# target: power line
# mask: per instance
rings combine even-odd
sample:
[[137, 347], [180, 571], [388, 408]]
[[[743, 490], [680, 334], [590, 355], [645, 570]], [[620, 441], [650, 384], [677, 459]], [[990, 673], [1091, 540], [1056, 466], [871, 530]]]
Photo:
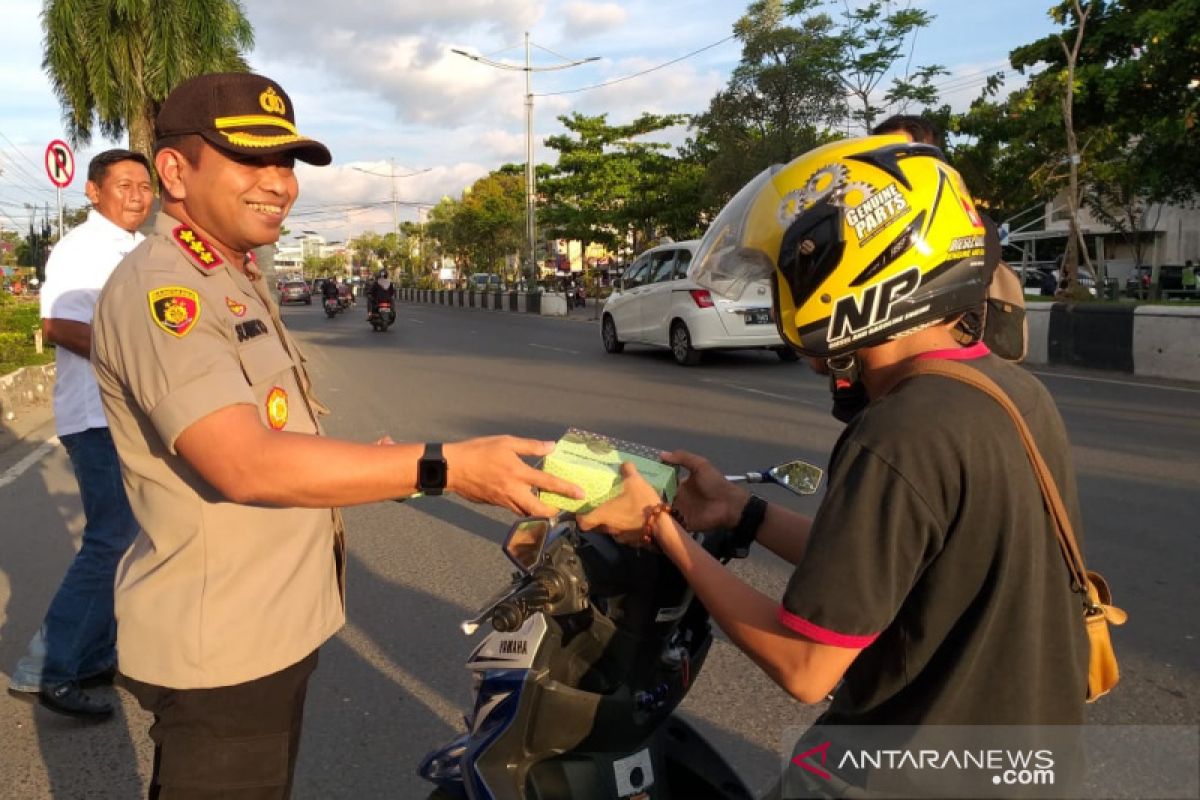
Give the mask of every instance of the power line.
[[731, 35], [723, 39], [674, 59], [648, 69], [622, 77], [594, 85], [554, 92], [539, 93], [533, 96], [545, 97], [583, 92], [605, 87], [646, 75], [697, 55], [734, 39], [737, 35]]

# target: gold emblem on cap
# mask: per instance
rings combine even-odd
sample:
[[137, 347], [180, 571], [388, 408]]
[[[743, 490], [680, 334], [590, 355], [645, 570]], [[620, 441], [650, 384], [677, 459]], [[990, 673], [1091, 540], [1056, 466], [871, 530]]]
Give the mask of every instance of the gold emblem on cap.
[[284, 100], [276, 92], [273, 86], [268, 86], [268, 88], [260, 94], [259, 99], [260, 105], [265, 112], [281, 115], [286, 115], [286, 106]]

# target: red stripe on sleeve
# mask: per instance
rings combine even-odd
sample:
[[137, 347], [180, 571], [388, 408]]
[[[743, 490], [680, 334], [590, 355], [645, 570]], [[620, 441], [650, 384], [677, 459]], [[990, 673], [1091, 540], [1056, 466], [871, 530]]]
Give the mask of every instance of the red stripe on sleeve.
[[822, 644], [852, 649], [864, 649], [876, 640], [879, 634], [874, 634], [862, 636], [843, 634], [822, 627], [790, 612], [780, 605], [778, 616], [781, 624], [793, 631]]
[[966, 347], [925, 352], [917, 356], [917, 360], [934, 359], [957, 360], [971, 360], [985, 356], [991, 352], [984, 342], [980, 341], [970, 346]]

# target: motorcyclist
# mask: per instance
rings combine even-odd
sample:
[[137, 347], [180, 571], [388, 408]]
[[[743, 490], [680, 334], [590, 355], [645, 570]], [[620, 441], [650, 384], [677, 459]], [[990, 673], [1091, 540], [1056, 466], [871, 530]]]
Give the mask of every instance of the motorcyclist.
[[386, 269], [381, 268], [368, 288], [368, 316], [375, 314], [380, 302], [385, 301], [394, 302], [395, 294], [395, 288], [390, 279]]
[[[830, 362], [865, 386], [870, 404], [850, 421], [831, 454], [826, 494], [814, 518], [771, 504], [726, 481], [708, 460], [679, 450], [663, 458], [690, 471], [671, 509], [628, 463], [621, 496], [578, 518], [582, 527], [605, 530], [631, 546], [656, 545], [674, 562], [727, 636], [785, 690], [806, 704], [834, 698], [797, 750], [853, 740], [862, 732], [916, 726], [929, 737], [944, 726], [1035, 726], [1066, 731], [1083, 723], [1089, 651], [1081, 611], [1032, 467], [1016, 429], [998, 404], [978, 390], [946, 377], [922, 374], [891, 387], [892, 377], [921, 358], [959, 360], [996, 381], [1022, 412], [1059, 488], [1075, 530], [1081, 530], [1078, 496], [1065, 428], [1043, 384], [978, 344], [962, 346], [953, 330], [964, 312], [982, 303], [986, 289], [984, 228], [964, 185], [937, 148], [894, 135], [837, 141], [761, 173], [727, 205], [704, 236], [689, 273], [701, 286], [733, 298], [758, 277], [773, 277], [777, 326], [784, 341], [805, 356]], [[745, 545], [756, 540], [795, 566], [782, 602], [767, 596], [728, 571], [685, 532], [676, 515], [692, 530], [728, 529]], [[912, 774], [839, 772], [833, 756], [818, 761], [835, 782], [813, 786], [810, 771], [794, 767], [786, 775], [788, 791], [803, 793], [867, 787], [893, 793], [930, 796], [930, 787], [904, 783]]]
[[353, 304], [353, 298], [351, 288], [348, 283], [344, 278], [339, 278], [336, 283], [338, 300], [342, 307], [346, 309], [350, 308]]
[[324, 280], [322, 287], [322, 294], [323, 300], [327, 300], [331, 299], [337, 300], [338, 296], [338, 288], [335, 279], [331, 277]]

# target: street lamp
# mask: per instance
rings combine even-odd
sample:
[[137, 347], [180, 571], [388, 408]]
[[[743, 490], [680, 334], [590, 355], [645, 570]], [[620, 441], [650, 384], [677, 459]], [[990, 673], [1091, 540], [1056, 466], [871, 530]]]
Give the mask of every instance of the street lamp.
[[395, 158], [390, 158], [389, 163], [389, 173], [376, 172], [353, 166], [351, 168], [362, 173], [378, 177], [383, 177], [391, 179], [391, 197], [393, 213], [393, 232], [398, 235], [399, 224], [398, 215], [398, 196], [396, 182], [396, 178], [406, 178], [430, 172], [433, 168], [427, 168], [408, 173], [399, 174], [395, 173]]
[[459, 49], [452, 49], [452, 52], [483, 64], [497, 68], [525, 72], [526, 144], [526, 234], [527, 256], [530, 272], [530, 289], [537, 285], [538, 273], [535, 254], [536, 230], [536, 218], [534, 153], [533, 136], [533, 96], [531, 88], [531, 73], [557, 71], [600, 60], [598, 56], [589, 57], [562, 64], [535, 68], [531, 64], [530, 43], [529, 32], [524, 33], [525, 48], [525, 65], [503, 63]]

